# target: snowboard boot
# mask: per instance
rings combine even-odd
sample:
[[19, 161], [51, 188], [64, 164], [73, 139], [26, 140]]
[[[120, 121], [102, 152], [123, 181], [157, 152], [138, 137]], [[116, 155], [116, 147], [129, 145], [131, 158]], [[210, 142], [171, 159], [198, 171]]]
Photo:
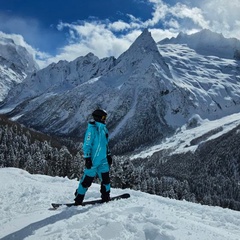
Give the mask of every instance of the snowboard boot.
[[76, 207], [78, 205], [82, 205], [83, 201], [85, 195], [77, 194], [76, 193], [76, 198], [74, 199]]
[[102, 202], [109, 202], [110, 200], [110, 191], [102, 193], [101, 198], [102, 198]]

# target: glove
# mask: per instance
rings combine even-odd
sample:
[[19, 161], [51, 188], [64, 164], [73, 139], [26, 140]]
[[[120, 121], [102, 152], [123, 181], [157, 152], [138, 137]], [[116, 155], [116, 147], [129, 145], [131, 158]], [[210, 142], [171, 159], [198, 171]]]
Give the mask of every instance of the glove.
[[109, 166], [113, 165], [112, 164], [112, 158], [110, 154], [109, 156], [108, 154], [107, 159]]
[[85, 166], [88, 170], [89, 169], [92, 167], [92, 162], [90, 156], [89, 158], [85, 158]]

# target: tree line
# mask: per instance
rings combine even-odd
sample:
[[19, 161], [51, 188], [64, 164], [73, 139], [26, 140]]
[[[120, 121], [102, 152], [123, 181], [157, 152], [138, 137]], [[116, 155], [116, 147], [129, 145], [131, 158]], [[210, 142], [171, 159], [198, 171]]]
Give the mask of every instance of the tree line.
[[[240, 157], [239, 138], [240, 132], [238, 127], [227, 134], [198, 148], [195, 154], [191, 153], [187, 153], [176, 155], [170, 155], [163, 151], [155, 154], [151, 157], [147, 159], [140, 159], [130, 160], [128, 156], [113, 156], [113, 164], [110, 171], [111, 177], [111, 185], [115, 188], [128, 188], [166, 197], [209, 205], [225, 207], [240, 211]], [[42, 174], [52, 176], [59, 176], [74, 179], [81, 177], [84, 167], [84, 162], [82, 150], [82, 143], [68, 139], [56, 139], [41, 133], [34, 131], [14, 122], [9, 121], [7, 118], [0, 117], [0, 167], [14, 167], [23, 169], [33, 174]]]

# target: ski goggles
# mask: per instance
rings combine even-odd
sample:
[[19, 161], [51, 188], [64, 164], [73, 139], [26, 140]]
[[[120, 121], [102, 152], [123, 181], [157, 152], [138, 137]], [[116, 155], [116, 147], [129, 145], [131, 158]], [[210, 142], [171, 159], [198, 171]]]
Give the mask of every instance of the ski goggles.
[[107, 116], [105, 115], [104, 114], [101, 118], [101, 121], [106, 121]]

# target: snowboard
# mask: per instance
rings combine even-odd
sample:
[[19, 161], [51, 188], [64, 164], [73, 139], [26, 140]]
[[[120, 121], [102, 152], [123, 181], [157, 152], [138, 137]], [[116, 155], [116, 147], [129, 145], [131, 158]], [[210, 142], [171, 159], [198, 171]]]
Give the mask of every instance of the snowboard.
[[[69, 207], [76, 206], [84, 206], [88, 205], [101, 204], [105, 202], [102, 202], [102, 199], [95, 199], [97, 200], [85, 201], [81, 204], [83, 205], [75, 205], [75, 203], [53, 203], [51, 204], [54, 209], [56, 209], [61, 206], [65, 206]], [[124, 194], [118, 195], [110, 198], [110, 202], [111, 201], [122, 199], [126, 199], [130, 197], [130, 194], [126, 193]]]

